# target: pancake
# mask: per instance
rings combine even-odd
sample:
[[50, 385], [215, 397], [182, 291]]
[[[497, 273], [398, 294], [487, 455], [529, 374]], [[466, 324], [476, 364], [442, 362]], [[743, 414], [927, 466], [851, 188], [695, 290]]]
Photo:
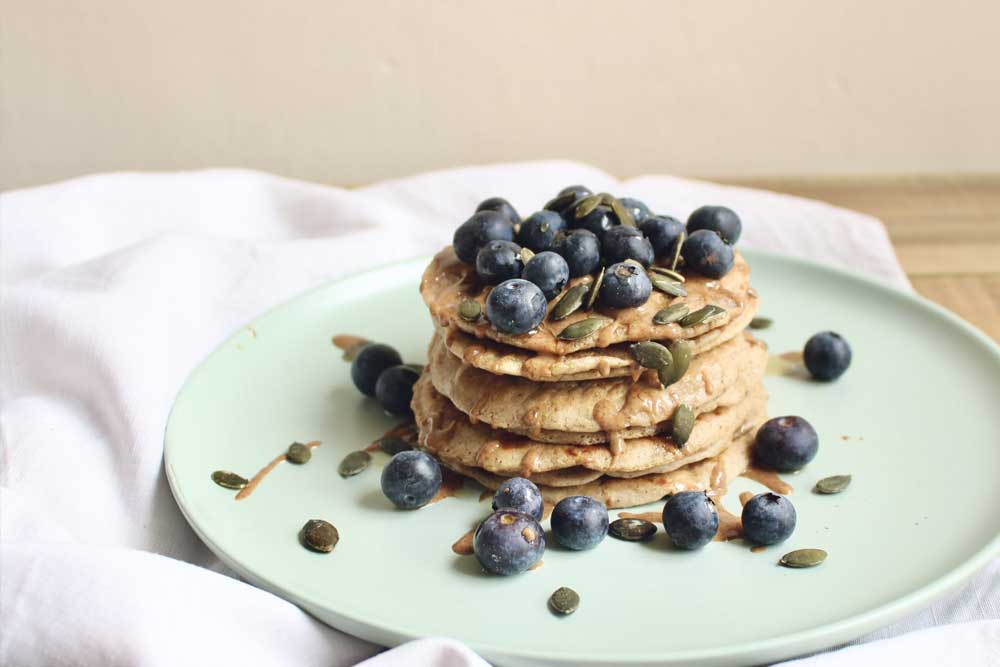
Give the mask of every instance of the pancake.
[[[747, 308], [756, 309], [756, 296], [749, 284], [750, 269], [740, 253], [736, 252], [733, 268], [721, 279], [713, 280], [698, 276], [689, 276], [684, 286], [688, 293], [687, 297], [674, 297], [654, 289], [646, 303], [636, 308], [618, 309], [597, 308], [592, 311], [579, 311], [558, 322], [549, 322], [548, 317], [536, 331], [527, 334], [513, 335], [499, 332], [481, 316], [477, 322], [469, 322], [459, 317], [457, 311], [459, 303], [466, 298], [474, 298], [483, 307], [490, 288], [479, 281], [474, 268], [459, 261], [450, 245], [437, 254], [423, 274], [420, 291], [436, 323], [443, 328], [458, 328], [477, 338], [487, 338], [511, 346], [548, 354], [565, 355], [582, 350], [607, 347], [628, 341], [694, 339], [714, 329], [724, 328]], [[693, 311], [707, 304], [712, 304], [724, 309], [725, 313], [693, 327], [682, 327], [676, 323], [657, 325], [653, 323], [653, 316], [667, 305], [684, 302]], [[555, 336], [568, 325], [595, 314], [607, 316], [612, 322], [595, 334], [575, 341], [561, 341]], [[568, 287], [591, 280], [590, 276], [572, 279]], [[558, 297], [549, 303], [550, 311]]]
[[759, 381], [738, 404], [700, 415], [686, 444], [681, 448], [667, 436], [625, 440], [617, 454], [608, 446], [577, 446], [542, 443], [493, 429], [483, 423], [473, 424], [443, 396], [436, 391], [426, 372], [414, 386], [413, 409], [418, 426], [420, 447], [437, 458], [484, 470], [502, 476], [527, 476], [537, 483], [561, 486], [592, 481], [605, 474], [617, 477], [633, 477], [654, 472], [667, 472], [704, 458], [716, 455], [729, 445], [734, 435], [754, 430], [765, 418], [767, 394]]
[[440, 336], [433, 337], [428, 354], [428, 372], [435, 388], [474, 422], [482, 421], [496, 428], [527, 436], [537, 441], [579, 444], [592, 444], [653, 435], [662, 430], [678, 405], [686, 404], [697, 414], [734, 404], [742, 399], [763, 375], [767, 359], [766, 347], [746, 332], [730, 341], [693, 358], [685, 376], [669, 387], [661, 387], [654, 372], [647, 372], [634, 383], [630, 377], [576, 382], [555, 382], [539, 383], [515, 376], [497, 375], [469, 366], [449, 352]]
[[[577, 381], [629, 376], [642, 371], [628, 351], [629, 342], [605, 348], [592, 348], [561, 355], [533, 351], [500, 343], [488, 338], [477, 338], [455, 327], [439, 328], [437, 333], [443, 337], [448, 348], [452, 353], [474, 367], [496, 374], [519, 376], [540, 382], [557, 381]], [[755, 295], [747, 295], [747, 306], [721, 327], [715, 328], [689, 339], [693, 354], [698, 355], [732, 339], [745, 329], [756, 314], [759, 301]]]

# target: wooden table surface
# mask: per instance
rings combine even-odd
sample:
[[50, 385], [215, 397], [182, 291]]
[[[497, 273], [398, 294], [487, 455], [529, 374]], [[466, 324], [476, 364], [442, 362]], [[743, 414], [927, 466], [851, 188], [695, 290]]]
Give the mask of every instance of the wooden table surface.
[[915, 289], [927, 298], [944, 306], [970, 322], [996, 340], [1000, 342], [1000, 175], [992, 176], [963, 176], [879, 178], [754, 179], [728, 182], [806, 197], [870, 214], [886, 225], [899, 259]]

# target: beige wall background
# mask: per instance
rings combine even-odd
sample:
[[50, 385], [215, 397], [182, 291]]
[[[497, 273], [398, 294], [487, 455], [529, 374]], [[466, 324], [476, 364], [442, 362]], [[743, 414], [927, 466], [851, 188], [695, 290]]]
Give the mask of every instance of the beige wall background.
[[353, 184], [456, 164], [554, 157], [583, 159], [623, 176], [655, 171], [718, 177], [785, 175], [1000, 172], [1000, 2], [840, 0], [558, 2], [540, 0], [492, 2], [208, 0], [3, 0], [0, 30], [0, 185], [6, 189], [107, 170], [245, 166], [318, 181]]

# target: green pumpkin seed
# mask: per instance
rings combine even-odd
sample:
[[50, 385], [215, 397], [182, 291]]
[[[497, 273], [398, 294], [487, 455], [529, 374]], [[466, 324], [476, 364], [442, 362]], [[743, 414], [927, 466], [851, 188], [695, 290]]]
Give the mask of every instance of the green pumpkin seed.
[[692, 355], [691, 345], [686, 340], [676, 340], [668, 348], [671, 354], [672, 359], [672, 363], [669, 367], [658, 370], [658, 377], [661, 383], [665, 387], [670, 386], [678, 381], [684, 376], [688, 369]]
[[824, 478], [817, 482], [813, 490], [817, 493], [827, 495], [841, 493], [849, 486], [852, 480], [852, 475], [837, 475]]
[[578, 198], [582, 199], [577, 192], [568, 192], [550, 200], [544, 205], [544, 209], [561, 213], [577, 201]]
[[580, 597], [573, 589], [566, 587], [560, 587], [549, 597], [549, 605], [553, 612], [562, 615], [570, 615], [576, 611], [580, 602]]
[[688, 306], [683, 303], [675, 303], [661, 310], [654, 315], [653, 321], [655, 324], [662, 325], [676, 322], [688, 314], [689, 310]]
[[766, 329], [773, 325], [773, 320], [769, 318], [763, 317], [754, 317], [749, 324], [749, 328], [757, 330], [760, 329]]
[[360, 450], [349, 453], [340, 463], [338, 469], [339, 474], [345, 478], [359, 474], [367, 468], [371, 462], [371, 455], [366, 451]]
[[244, 488], [248, 485], [249, 480], [233, 472], [221, 470], [217, 470], [212, 473], [211, 478], [213, 482], [220, 486], [228, 489], [239, 490]]
[[526, 264], [534, 257], [535, 253], [529, 248], [523, 247], [520, 251], [520, 256], [522, 263]]
[[603, 283], [606, 268], [602, 267], [596, 278], [593, 282], [589, 291], [584, 308], [587, 310], [591, 310], [596, 302], [597, 298], [598, 298], [600, 289]]
[[686, 232], [682, 231], [679, 235], [675, 242], [670, 268], [672, 270], [676, 271], [680, 260], [681, 250], [683, 245], [686, 240]]
[[557, 337], [561, 340], [578, 340], [592, 335], [609, 324], [611, 320], [601, 317], [590, 317], [569, 325], [560, 332]]
[[689, 406], [682, 404], [676, 408], [672, 418], [672, 438], [679, 447], [683, 447], [688, 440], [695, 425], [695, 415]]
[[605, 201], [612, 209], [612, 210], [623, 226], [636, 227], [636, 222], [630, 211], [616, 198], [610, 195], [608, 195]]
[[658, 369], [669, 367], [672, 362], [672, 357], [668, 349], [661, 344], [653, 341], [646, 341], [631, 345], [629, 349], [633, 357], [643, 368]]
[[645, 520], [633, 518], [623, 518], [613, 521], [609, 526], [609, 534], [612, 536], [622, 540], [635, 542], [648, 540], [653, 537], [657, 530], [657, 526], [651, 522]]
[[307, 446], [301, 443], [295, 442], [289, 446], [286, 455], [288, 461], [295, 464], [306, 464], [311, 458], [311, 449]]
[[392, 456], [404, 451], [408, 451], [413, 448], [411, 444], [401, 438], [389, 436], [391, 437], [384, 437], [379, 440], [379, 448], [384, 452]]
[[557, 321], [565, 318], [577, 310], [583, 305], [584, 299], [590, 289], [590, 283], [582, 283], [569, 288], [554, 306], [548, 318], [552, 321]]
[[583, 198], [575, 205], [574, 212], [574, 217], [577, 219], [581, 219], [593, 212], [602, 202], [602, 198], [600, 194], [595, 194]]
[[680, 273], [665, 267], [651, 266], [648, 270], [651, 272], [661, 274], [677, 282], [683, 283], [686, 282], [686, 278]]
[[464, 298], [460, 303], [458, 307], [458, 315], [464, 320], [471, 322], [478, 320], [482, 310], [481, 304], [474, 299], [468, 298]]
[[687, 296], [687, 292], [681, 284], [657, 273], [650, 273], [649, 277], [653, 287], [672, 296], [681, 297]]
[[793, 568], [808, 568], [816, 566], [824, 562], [827, 557], [827, 552], [821, 549], [806, 548], [792, 551], [787, 553], [782, 556], [779, 562], [782, 566]]
[[686, 328], [701, 324], [725, 313], [726, 309], [710, 304], [693, 312], [679, 320], [679, 325]]
[[313, 519], [306, 522], [299, 533], [299, 539], [301, 544], [308, 549], [320, 553], [328, 553], [332, 551], [339, 541], [339, 532], [332, 524], [324, 520], [318, 519]]

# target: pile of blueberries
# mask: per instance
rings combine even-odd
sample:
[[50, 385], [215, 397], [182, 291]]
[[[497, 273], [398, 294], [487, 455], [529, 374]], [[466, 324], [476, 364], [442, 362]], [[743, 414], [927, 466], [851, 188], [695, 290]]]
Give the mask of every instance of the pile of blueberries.
[[413, 386], [419, 378], [421, 370], [419, 365], [404, 364], [398, 351], [387, 344], [366, 342], [348, 352], [354, 356], [351, 360], [351, 378], [358, 390], [364, 395], [375, 398], [386, 412], [394, 416], [411, 416], [412, 412], [410, 405], [413, 394]]
[[453, 248], [460, 261], [475, 266], [480, 281], [494, 286], [486, 300], [486, 318], [501, 332], [520, 335], [536, 328], [546, 316], [547, 302], [558, 296], [571, 278], [593, 274], [604, 267], [605, 273], [598, 295], [600, 306], [617, 309], [640, 306], [649, 298], [653, 287], [645, 270], [658, 259], [671, 258], [679, 251], [685, 270], [715, 279], [723, 277], [734, 266], [733, 246], [741, 236], [742, 224], [737, 214], [724, 206], [704, 206], [691, 213], [686, 225], [673, 217], [652, 213], [646, 204], [634, 198], [617, 199], [605, 193], [595, 194], [582, 185], [566, 187], [540, 211], [523, 220], [508, 200], [496, 196], [481, 202], [472, 216], [454, 231]]

